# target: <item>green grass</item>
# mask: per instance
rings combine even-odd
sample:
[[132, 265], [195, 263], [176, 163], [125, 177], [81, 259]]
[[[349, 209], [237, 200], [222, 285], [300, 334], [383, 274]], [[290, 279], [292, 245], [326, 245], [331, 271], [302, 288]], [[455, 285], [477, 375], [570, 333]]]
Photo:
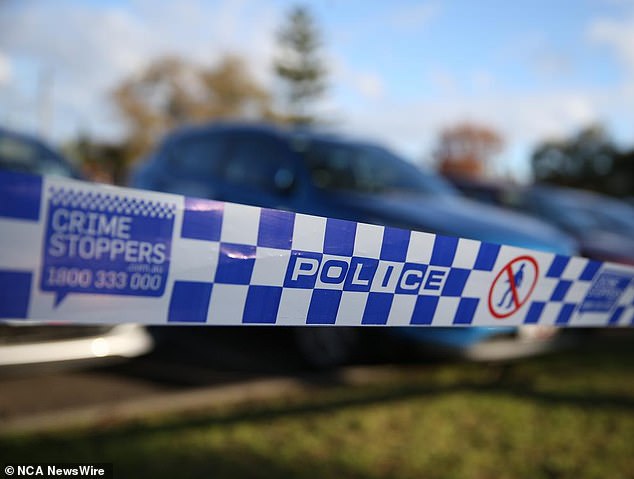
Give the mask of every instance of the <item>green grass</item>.
[[407, 367], [379, 384], [361, 387], [323, 386], [313, 394], [289, 400], [210, 411], [195, 416], [150, 418], [142, 424], [131, 424], [86, 431], [78, 430], [44, 436], [8, 437], [0, 440], [0, 461], [114, 462], [115, 477], [306, 478], [531, 478], [634, 478], [634, 352], [629, 344], [623, 343], [600, 350], [571, 352], [504, 365], [454, 363], [431, 366]]

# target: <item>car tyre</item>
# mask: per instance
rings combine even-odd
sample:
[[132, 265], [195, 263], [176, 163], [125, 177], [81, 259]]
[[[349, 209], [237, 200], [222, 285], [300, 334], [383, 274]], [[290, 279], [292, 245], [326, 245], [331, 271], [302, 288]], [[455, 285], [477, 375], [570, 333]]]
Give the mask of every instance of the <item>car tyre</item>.
[[295, 329], [294, 334], [295, 343], [299, 353], [303, 360], [311, 367], [317, 369], [328, 369], [343, 365], [352, 359], [356, 352], [359, 342], [359, 336], [358, 332], [355, 328], [339, 327], [304, 327]]

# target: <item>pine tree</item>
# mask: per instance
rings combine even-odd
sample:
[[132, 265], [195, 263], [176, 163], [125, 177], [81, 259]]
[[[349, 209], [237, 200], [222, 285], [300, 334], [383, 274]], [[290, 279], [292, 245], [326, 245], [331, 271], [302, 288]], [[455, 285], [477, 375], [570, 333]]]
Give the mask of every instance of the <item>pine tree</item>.
[[287, 22], [278, 33], [278, 41], [280, 53], [274, 64], [276, 73], [284, 85], [286, 113], [283, 115], [287, 121], [293, 124], [311, 124], [318, 120], [310, 111], [310, 104], [316, 100], [325, 92], [326, 86], [325, 78], [327, 71], [319, 53], [321, 45], [320, 34], [309, 11], [305, 7], [299, 6], [293, 8], [289, 13]]

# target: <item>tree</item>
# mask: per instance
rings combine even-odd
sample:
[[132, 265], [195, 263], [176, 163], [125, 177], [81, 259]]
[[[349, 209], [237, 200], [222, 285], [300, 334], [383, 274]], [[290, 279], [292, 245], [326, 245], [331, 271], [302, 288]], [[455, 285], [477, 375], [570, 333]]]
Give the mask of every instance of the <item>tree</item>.
[[116, 105], [123, 116], [129, 127], [128, 144], [132, 154], [136, 156], [145, 152], [155, 140], [169, 128], [185, 121], [191, 108], [188, 90], [185, 86], [187, 76], [191, 77], [188, 66], [183, 60], [173, 57], [166, 57], [153, 62], [141, 73], [125, 80], [115, 90], [113, 95]]
[[502, 150], [503, 144], [501, 136], [494, 130], [486, 126], [469, 123], [464, 123], [444, 129], [440, 134], [434, 155], [440, 172], [445, 175], [475, 178], [483, 176], [493, 157]]
[[287, 24], [282, 27], [278, 33], [279, 57], [274, 61], [275, 72], [282, 81], [284, 87], [286, 111], [284, 115], [287, 121], [293, 124], [308, 124], [315, 123], [317, 119], [310, 111], [309, 105], [317, 99], [325, 92], [327, 70], [320, 56], [319, 51], [321, 44], [320, 34], [308, 9], [298, 5], [289, 12]]
[[129, 158], [136, 158], [146, 153], [152, 145], [165, 133], [176, 126], [188, 123], [197, 123], [222, 118], [244, 118], [267, 119], [273, 116], [269, 94], [253, 79], [242, 60], [234, 56], [227, 56], [212, 68], [207, 69], [194, 65], [176, 57], [166, 57], [154, 61], [141, 73], [125, 80], [115, 90], [113, 95], [116, 105], [129, 125], [129, 135], [127, 141]]
[[532, 155], [531, 160], [534, 176], [536, 182], [550, 183], [579, 188], [593, 190], [617, 196], [630, 196], [634, 194], [634, 150], [620, 150], [614, 143], [604, 128], [599, 125], [590, 125], [571, 137], [566, 139], [545, 141], [536, 147]]
[[126, 153], [124, 144], [116, 143], [109, 143], [94, 139], [88, 133], [82, 132], [75, 139], [70, 141], [65, 144], [63, 150], [70, 157], [76, 159], [84, 176], [89, 180], [104, 183], [111, 183], [120, 184], [125, 182], [126, 168]]
[[204, 87], [205, 97], [203, 101], [198, 103], [199, 107], [195, 118], [205, 120], [216, 118], [237, 118], [272, 119], [274, 115], [272, 111], [270, 94], [254, 81], [244, 63], [240, 58], [233, 56], [227, 56], [214, 69], [203, 71], [201, 77]]

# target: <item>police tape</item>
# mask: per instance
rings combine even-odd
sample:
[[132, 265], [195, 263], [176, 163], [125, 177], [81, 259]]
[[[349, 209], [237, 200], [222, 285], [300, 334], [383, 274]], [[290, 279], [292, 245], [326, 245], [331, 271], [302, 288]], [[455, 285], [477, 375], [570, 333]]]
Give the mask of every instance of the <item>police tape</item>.
[[567, 326], [634, 326], [634, 267], [465, 239], [229, 203], [82, 182], [67, 179], [0, 172], [0, 320], [17, 319], [60, 322], [95, 323], [136, 322], [146, 324], [269, 325], [501, 326], [529, 324]]

